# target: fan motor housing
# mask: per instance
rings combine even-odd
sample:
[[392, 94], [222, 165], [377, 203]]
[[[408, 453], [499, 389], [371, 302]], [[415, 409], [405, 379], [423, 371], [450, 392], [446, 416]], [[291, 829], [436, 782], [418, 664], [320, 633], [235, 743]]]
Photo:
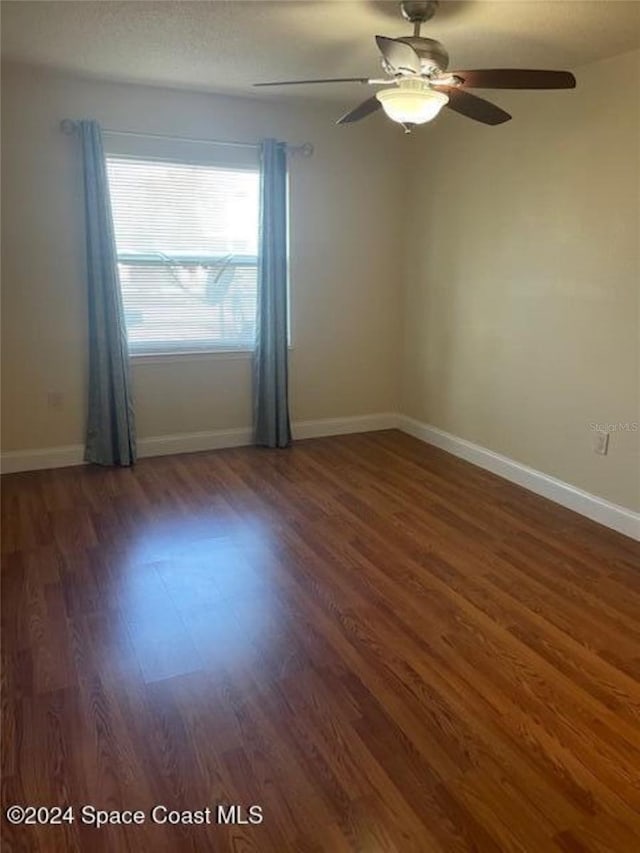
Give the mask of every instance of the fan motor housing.
[[413, 48], [420, 58], [422, 70], [423, 74], [431, 75], [431, 74], [444, 71], [448, 68], [449, 62], [449, 57], [448, 53], [442, 44], [436, 40], [424, 37], [417, 36], [401, 37], [399, 40], [408, 44]]

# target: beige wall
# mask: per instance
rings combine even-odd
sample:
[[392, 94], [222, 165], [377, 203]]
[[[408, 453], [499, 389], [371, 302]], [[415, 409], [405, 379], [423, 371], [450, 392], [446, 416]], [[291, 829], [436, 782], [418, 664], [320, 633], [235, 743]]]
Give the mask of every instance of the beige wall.
[[[86, 340], [82, 192], [77, 142], [59, 132], [61, 118], [96, 117], [107, 127], [208, 138], [254, 140], [267, 135], [316, 145], [313, 158], [291, 160], [291, 234], [292, 328], [291, 381], [292, 415], [299, 420], [383, 412], [396, 409], [400, 318], [398, 259], [400, 252], [400, 189], [393, 166], [399, 129], [384, 124], [338, 128], [333, 124], [341, 108], [293, 105], [87, 80], [46, 73], [26, 66], [3, 67], [2, 139], [3, 409], [3, 450], [73, 445], [83, 440], [86, 369]], [[139, 435], [147, 436], [245, 426], [250, 423], [250, 363], [247, 358], [213, 356], [134, 362], [133, 375]], [[63, 393], [61, 408], [48, 407], [48, 392]]]
[[631, 53], [577, 70], [578, 88], [573, 92], [487, 93], [514, 115], [513, 122], [497, 128], [482, 126], [451, 113], [411, 141], [415, 181], [407, 246], [402, 403], [404, 413], [484, 446], [624, 506], [640, 510], [640, 433], [622, 432], [611, 435], [609, 456], [594, 455], [590, 422], [640, 422], [639, 389], [640, 188], [639, 53]]

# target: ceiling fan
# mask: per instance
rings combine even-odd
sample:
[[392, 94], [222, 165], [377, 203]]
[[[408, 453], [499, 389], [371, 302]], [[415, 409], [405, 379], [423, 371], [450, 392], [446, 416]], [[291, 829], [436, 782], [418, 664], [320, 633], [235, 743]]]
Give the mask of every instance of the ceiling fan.
[[408, 134], [416, 124], [423, 124], [435, 118], [444, 106], [484, 124], [496, 125], [510, 120], [511, 116], [498, 106], [467, 91], [471, 88], [521, 89], [570, 89], [576, 86], [575, 76], [567, 71], [516, 69], [486, 69], [448, 72], [449, 55], [440, 42], [420, 35], [421, 25], [432, 18], [438, 8], [438, 0], [405, 0], [400, 3], [402, 16], [414, 25], [413, 35], [397, 39], [376, 35], [376, 42], [382, 56], [382, 68], [388, 76], [380, 79], [360, 77], [256, 83], [255, 86], [275, 86], [326, 83], [357, 82], [364, 84], [390, 87], [379, 91], [339, 119], [336, 124], [346, 124], [359, 121], [382, 107], [389, 118], [403, 125]]

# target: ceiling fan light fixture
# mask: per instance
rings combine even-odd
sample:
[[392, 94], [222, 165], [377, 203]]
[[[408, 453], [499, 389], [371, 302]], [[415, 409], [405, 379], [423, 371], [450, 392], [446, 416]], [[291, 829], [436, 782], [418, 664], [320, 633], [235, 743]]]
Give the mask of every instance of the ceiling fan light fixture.
[[395, 88], [378, 91], [376, 96], [388, 117], [394, 121], [403, 124], [424, 124], [434, 119], [449, 100], [447, 95], [433, 89], [425, 82], [421, 80], [403, 80]]

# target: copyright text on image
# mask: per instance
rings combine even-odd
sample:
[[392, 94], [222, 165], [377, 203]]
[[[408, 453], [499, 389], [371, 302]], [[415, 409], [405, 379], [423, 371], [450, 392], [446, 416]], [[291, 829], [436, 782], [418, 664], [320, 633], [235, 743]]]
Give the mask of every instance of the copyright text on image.
[[160, 803], [147, 810], [137, 809], [101, 809], [93, 805], [86, 804], [79, 806], [57, 806], [11, 805], [4, 812], [7, 822], [16, 825], [62, 825], [76, 822], [99, 829], [105, 826], [152, 824], [174, 826], [203, 825], [257, 825], [263, 822], [263, 808], [259, 805], [242, 806], [235, 804], [210, 806], [194, 809], [174, 809]]

